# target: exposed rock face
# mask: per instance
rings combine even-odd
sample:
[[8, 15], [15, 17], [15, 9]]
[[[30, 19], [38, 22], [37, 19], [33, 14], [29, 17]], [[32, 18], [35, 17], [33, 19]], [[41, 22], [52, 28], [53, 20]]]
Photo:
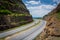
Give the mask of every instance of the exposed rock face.
[[22, 1], [23, 0], [0, 0], [0, 31], [3, 30], [4, 30], [16, 27], [17, 26], [21, 26], [19, 25], [25, 24], [29, 22], [32, 22], [33, 21], [32, 17], [26, 7]]
[[44, 30], [36, 39], [37, 40], [60, 40], [60, 4], [56, 7], [58, 8], [55, 8], [52, 12], [51, 11], [48, 15], [44, 16], [44, 20], [48, 21], [47, 22], [46, 28]]
[[7, 9], [13, 12], [21, 13], [25, 13], [29, 14], [29, 12], [26, 7], [22, 1], [23, 0], [0, 0], [0, 7], [4, 9]]

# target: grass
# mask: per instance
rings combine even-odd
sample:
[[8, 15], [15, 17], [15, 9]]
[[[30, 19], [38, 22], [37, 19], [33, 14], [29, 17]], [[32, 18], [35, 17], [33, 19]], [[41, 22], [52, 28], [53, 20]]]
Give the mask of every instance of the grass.
[[3, 39], [1, 38], [0, 40], [4, 40], [4, 37]]

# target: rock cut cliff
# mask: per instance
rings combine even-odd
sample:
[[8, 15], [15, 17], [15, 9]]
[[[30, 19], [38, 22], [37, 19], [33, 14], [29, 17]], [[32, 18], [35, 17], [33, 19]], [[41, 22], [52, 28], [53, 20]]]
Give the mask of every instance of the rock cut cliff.
[[47, 21], [46, 27], [43, 31], [36, 39], [37, 40], [60, 40], [60, 3], [54, 10], [49, 13], [50, 14], [45, 15], [43, 19]]
[[0, 0], [0, 31], [12, 28], [19, 26], [23, 24], [25, 24], [33, 21], [32, 17], [29, 12], [28, 10], [22, 1], [23, 0]]

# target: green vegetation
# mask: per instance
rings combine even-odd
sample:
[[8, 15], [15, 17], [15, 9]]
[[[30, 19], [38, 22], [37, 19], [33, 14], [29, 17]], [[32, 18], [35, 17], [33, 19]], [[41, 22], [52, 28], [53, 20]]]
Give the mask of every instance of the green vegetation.
[[21, 26], [21, 25], [34, 21], [32, 19], [32, 15], [29, 14], [29, 12], [26, 7], [22, 1], [23, 0], [0, 0], [0, 31], [8, 30], [9, 29], [13, 28], [17, 26]]
[[17, 16], [15, 17], [20, 16], [32, 16], [28, 14], [18, 13], [13, 13], [9, 15], [12, 16]]
[[15, 5], [18, 7], [20, 5], [16, 3]]
[[5, 15], [13, 13], [12, 12], [8, 10], [0, 10], [0, 14]]
[[[7, 8], [11, 6], [14, 7], [12, 6], [23, 8], [21, 9], [25, 9], [25, 5], [24, 4], [22, 5], [21, 1], [19, 5], [19, 3], [15, 3], [17, 2], [13, 0], [13, 3], [10, 2], [6, 0], [5, 0], [0, 1], [4, 4], [1, 6], [0, 4], [0, 9], [6, 9]], [[3, 7], [4, 8], [2, 8], [2, 7]]]
[[42, 19], [42, 17], [32, 17], [35, 19]]
[[0, 14], [3, 15], [8, 15], [9, 14], [11, 16], [31, 16], [31, 15], [20, 13], [12, 13], [11, 11], [7, 10], [0, 10]]
[[2, 9], [6, 9], [5, 8], [4, 6], [0, 6], [0, 10]]
[[58, 19], [60, 19], [60, 11], [58, 11], [57, 16]]

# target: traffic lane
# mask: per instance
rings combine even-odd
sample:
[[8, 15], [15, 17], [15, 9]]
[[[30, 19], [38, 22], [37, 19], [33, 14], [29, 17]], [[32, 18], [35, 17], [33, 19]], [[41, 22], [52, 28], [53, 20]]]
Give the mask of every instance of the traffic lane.
[[13, 34], [23, 30], [28, 28], [32, 26], [33, 25], [34, 25], [40, 21], [36, 19], [35, 19], [33, 23], [26, 25], [20, 27], [16, 29], [15, 29], [5, 32], [0, 33], [0, 38], [2, 38]]
[[32, 40], [43, 31], [46, 25], [46, 22], [43, 22], [42, 26], [40, 28], [30, 35], [22, 39], [23, 40]]
[[[39, 23], [39, 26], [37, 26], [33, 28], [27, 30], [20, 33], [7, 38], [7, 40], [21, 40], [26, 37], [33, 33], [40, 28], [41, 28]], [[44, 22], [41, 24], [42, 25]]]

